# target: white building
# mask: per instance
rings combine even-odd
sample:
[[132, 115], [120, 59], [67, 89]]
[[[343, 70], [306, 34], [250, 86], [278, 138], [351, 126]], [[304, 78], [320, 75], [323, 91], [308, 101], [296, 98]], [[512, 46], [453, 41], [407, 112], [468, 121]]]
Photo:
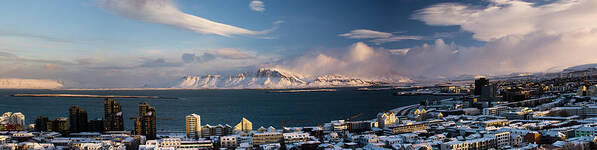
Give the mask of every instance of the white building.
[[481, 149], [485, 149], [494, 148], [495, 146], [495, 138], [487, 137], [483, 138], [481, 138], [463, 141], [454, 141], [448, 142], [441, 144], [441, 150], [462, 150]]
[[[399, 121], [395, 114], [396, 113], [389, 111], [391, 112], [387, 112], [379, 113], [377, 116], [378, 127], [380, 128], [384, 128], [394, 124], [398, 122]], [[417, 111], [421, 112], [418, 110], [417, 110]]]
[[488, 108], [483, 108], [483, 113], [481, 114], [486, 115], [490, 115], [497, 116], [504, 113], [508, 112], [510, 108], [506, 106], [496, 106]]
[[290, 143], [305, 142], [309, 140], [310, 138], [308, 133], [296, 132], [292, 132], [290, 133], [283, 133], [284, 141], [284, 143], [288, 144]]
[[25, 117], [22, 113], [18, 112], [14, 113], [10, 112], [5, 112], [0, 118], [0, 124], [18, 125], [24, 128], [25, 126]]
[[496, 132], [492, 134], [489, 134], [488, 137], [490, 137], [495, 138], [496, 142], [497, 148], [503, 148], [509, 146], [510, 146], [510, 132]]
[[239, 146], [239, 141], [238, 143], [239, 138], [238, 137], [240, 136], [236, 135], [233, 135], [229, 136], [224, 136], [220, 137], [220, 143], [221, 147], [230, 148], [234, 148]]

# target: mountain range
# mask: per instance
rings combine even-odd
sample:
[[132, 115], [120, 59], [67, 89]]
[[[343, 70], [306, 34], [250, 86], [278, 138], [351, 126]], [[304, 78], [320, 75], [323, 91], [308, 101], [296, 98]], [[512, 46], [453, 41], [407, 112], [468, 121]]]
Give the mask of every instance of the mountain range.
[[249, 89], [254, 88], [258, 89], [263, 88], [300, 88], [323, 87], [345, 87], [368, 86], [379, 85], [388, 83], [388, 81], [374, 80], [369, 80], [337, 74], [329, 74], [318, 76], [308, 76], [284, 70], [272, 68], [261, 68], [254, 72], [246, 72], [228, 76], [216, 75], [192, 76], [186, 76], [180, 79], [172, 88], [206, 89], [217, 89], [221, 88], [228, 89]]

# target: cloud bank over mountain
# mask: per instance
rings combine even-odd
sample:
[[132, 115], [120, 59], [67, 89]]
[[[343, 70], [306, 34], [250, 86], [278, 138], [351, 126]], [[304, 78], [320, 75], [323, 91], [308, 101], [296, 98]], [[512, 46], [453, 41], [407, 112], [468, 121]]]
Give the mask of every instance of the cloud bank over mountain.
[[478, 74], [505, 74], [513, 72], [540, 72], [556, 67], [572, 66], [582, 64], [593, 63], [597, 61], [597, 20], [591, 18], [597, 18], [597, 1], [587, 0], [570, 1], [562, 0], [542, 5], [528, 2], [513, 0], [491, 0], [488, 5], [482, 6], [454, 3], [441, 3], [419, 10], [412, 17], [432, 26], [458, 26], [463, 30], [473, 33], [473, 38], [486, 43], [480, 46], [460, 46], [456, 43], [447, 43], [440, 39], [432, 43], [410, 48], [406, 54], [395, 62], [400, 73], [415, 75], [444, 76], [454, 76], [465, 73]]
[[383, 49], [376, 49], [362, 42], [357, 42], [348, 47], [335, 50], [330, 50], [314, 51], [296, 58], [271, 64], [265, 66], [269, 67], [282, 68], [290, 71], [313, 76], [329, 74], [339, 74], [352, 76], [366, 79], [389, 80], [399, 81], [407, 79], [395, 73], [393, 67], [390, 53]]

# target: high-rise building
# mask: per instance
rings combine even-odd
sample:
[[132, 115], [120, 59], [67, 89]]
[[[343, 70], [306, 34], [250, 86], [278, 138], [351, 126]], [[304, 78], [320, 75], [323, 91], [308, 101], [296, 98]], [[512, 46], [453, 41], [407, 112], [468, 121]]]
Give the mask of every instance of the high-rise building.
[[49, 121], [49, 118], [46, 116], [41, 116], [37, 118], [35, 122], [35, 131], [41, 132], [42, 131], [48, 131], [48, 127], [47, 125]]
[[200, 137], [201, 133], [201, 125], [200, 116], [196, 114], [190, 114], [185, 117], [186, 132], [186, 136], [189, 138], [192, 138], [197, 139]]
[[87, 131], [88, 127], [87, 120], [88, 122], [87, 116], [87, 112], [79, 106], [75, 105], [73, 105], [69, 110], [69, 116], [70, 132], [73, 133], [83, 132]]
[[241, 122], [237, 124], [234, 128], [234, 131], [237, 132], [250, 132], [252, 129], [252, 123], [248, 120], [246, 118], [242, 118]]
[[487, 101], [488, 105], [488, 107], [491, 107], [491, 104], [492, 100], [496, 99], [497, 92], [497, 88], [496, 86], [491, 84], [487, 78], [480, 78], [476, 80], [475, 81], [474, 95], [479, 96], [480, 100], [485, 101]]
[[481, 95], [482, 91], [482, 87], [485, 86], [489, 85], [490, 83], [488, 79], [486, 78], [480, 78], [475, 80], [474, 95]]
[[101, 132], [99, 133], [103, 132], [104, 128], [103, 129], [104, 122], [101, 117], [96, 119], [92, 120], [89, 121], [88, 126], [88, 131], [91, 132]]
[[490, 85], [485, 85], [482, 87], [481, 88], [481, 93], [480, 98], [486, 100], [490, 101], [491, 100], [495, 99], [497, 94], [497, 89], [495, 85], [489, 84]]
[[48, 127], [47, 130], [47, 131], [52, 132], [57, 132], [66, 133], [69, 129], [69, 127], [68, 118], [62, 117], [60, 118], [56, 118], [55, 120], [49, 121], [48, 121], [46, 126]]
[[152, 140], [156, 139], [156, 117], [155, 108], [151, 107], [148, 103], [144, 102], [143, 102], [139, 104], [139, 113], [136, 119], [135, 124], [135, 133], [138, 135], [145, 135], [148, 140]]
[[121, 104], [116, 102], [113, 98], [106, 98], [104, 101], [104, 131], [122, 131], [124, 130], [123, 119], [123, 114], [121, 108]]

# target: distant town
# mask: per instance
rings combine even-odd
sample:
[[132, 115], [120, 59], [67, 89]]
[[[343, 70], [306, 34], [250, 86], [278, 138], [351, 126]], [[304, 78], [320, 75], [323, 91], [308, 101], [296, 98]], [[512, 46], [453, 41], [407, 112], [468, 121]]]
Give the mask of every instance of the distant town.
[[[215, 149], [262, 150], [285, 149], [345, 149], [442, 150], [523, 149], [597, 149], [597, 71], [593, 69], [583, 71], [569, 72], [550, 78], [516, 78], [493, 80], [486, 78], [480, 78], [463, 85], [455, 85], [444, 83], [431, 87], [416, 87], [406, 88], [395, 93], [396, 96], [429, 95], [442, 95], [454, 97], [440, 100], [427, 100], [416, 104], [379, 112], [376, 117], [368, 120], [356, 120], [356, 116], [342, 120], [335, 120], [316, 126], [292, 127], [284, 126], [284, 121], [281, 128], [267, 127], [254, 127], [248, 119], [241, 117], [236, 125], [216, 125], [202, 124], [200, 114], [188, 114], [185, 118], [185, 134], [165, 133], [157, 133], [156, 114], [160, 112], [146, 102], [138, 103], [138, 116], [124, 119], [121, 105], [115, 98], [107, 97], [104, 101], [104, 116], [97, 119], [89, 119], [86, 111], [79, 106], [74, 105], [68, 109], [69, 116], [54, 118], [43, 116], [35, 116], [35, 124], [26, 124], [24, 115], [19, 112], [5, 112], [0, 118], [0, 149], [25, 149], [126, 150]], [[128, 131], [124, 126], [124, 121], [134, 120], [133, 131]], [[392, 90], [396, 87], [384, 87], [382, 88], [360, 88], [356, 90]]]

